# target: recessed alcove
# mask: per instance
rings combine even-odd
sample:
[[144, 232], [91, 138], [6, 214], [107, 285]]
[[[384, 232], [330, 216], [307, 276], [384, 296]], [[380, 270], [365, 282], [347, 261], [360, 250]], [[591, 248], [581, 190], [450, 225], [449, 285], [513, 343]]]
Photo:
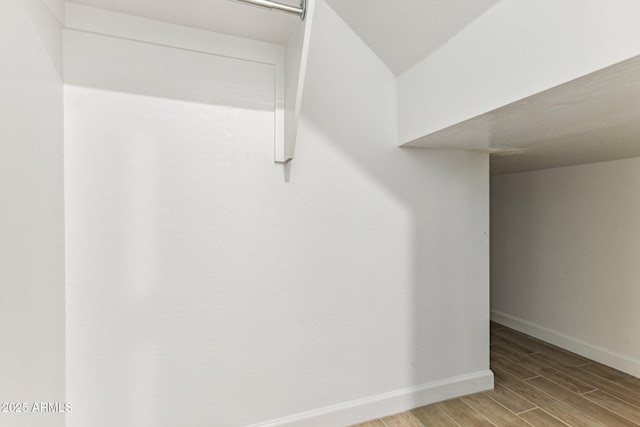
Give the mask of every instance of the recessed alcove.
[[592, 73], [437, 131], [403, 145], [409, 148], [431, 148], [478, 151], [491, 153], [491, 174], [501, 174], [620, 159], [640, 156], [640, 55]]

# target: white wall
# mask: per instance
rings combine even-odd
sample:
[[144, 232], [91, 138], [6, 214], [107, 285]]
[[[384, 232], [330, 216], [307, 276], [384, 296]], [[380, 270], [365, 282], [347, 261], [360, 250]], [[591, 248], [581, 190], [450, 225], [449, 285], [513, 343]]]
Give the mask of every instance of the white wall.
[[488, 157], [477, 153], [402, 150], [396, 146], [396, 79], [323, 1], [318, 0], [295, 160], [287, 168], [273, 163], [273, 70], [270, 66], [74, 31], [65, 34], [65, 65], [68, 294], [67, 299], [67, 391], [75, 409], [68, 417], [68, 426], [238, 426], [266, 422], [270, 425], [341, 426], [454, 395], [492, 387], [488, 363]]
[[640, 158], [622, 160], [493, 177], [491, 189], [491, 305], [495, 319], [636, 375], [640, 375], [640, 313], [638, 309], [640, 298], [640, 271], [638, 256], [640, 252], [640, 196], [637, 189], [640, 184]]
[[[0, 127], [0, 395], [0, 402], [60, 402], [64, 403], [64, 206], [63, 173], [63, 106], [61, 68], [62, 57], [61, 24], [49, 8], [39, 0], [5, 0], [0, 15]], [[58, 414], [0, 414], [0, 426], [63, 426], [65, 416]], [[49, 5], [62, 6], [62, 2], [48, 1]]]
[[633, 0], [575, 0], [559, 2], [552, 0], [502, 0], [461, 31], [440, 49], [399, 77], [399, 144], [412, 141], [444, 128], [637, 55], [640, 51], [637, 41], [640, 37], [640, 29], [636, 18], [640, 13], [640, 2]]

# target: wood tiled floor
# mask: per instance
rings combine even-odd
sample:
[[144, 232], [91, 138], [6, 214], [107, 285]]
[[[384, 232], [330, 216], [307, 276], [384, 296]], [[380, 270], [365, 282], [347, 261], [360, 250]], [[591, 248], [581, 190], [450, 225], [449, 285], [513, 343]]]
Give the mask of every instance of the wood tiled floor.
[[495, 390], [468, 396], [427, 406], [408, 412], [361, 424], [356, 427], [400, 427], [451, 426], [455, 427], [476, 426], [614, 426], [640, 426], [640, 379], [621, 372], [522, 334], [498, 324], [491, 323], [491, 367], [495, 376]]

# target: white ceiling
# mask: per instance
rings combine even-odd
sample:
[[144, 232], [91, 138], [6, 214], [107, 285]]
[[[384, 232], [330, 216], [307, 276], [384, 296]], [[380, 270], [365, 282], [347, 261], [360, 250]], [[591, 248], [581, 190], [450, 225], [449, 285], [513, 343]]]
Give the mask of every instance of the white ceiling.
[[452, 126], [405, 145], [416, 148], [443, 148], [492, 152], [491, 174], [501, 174], [604, 161], [640, 156], [640, 56], [627, 60]]
[[327, 0], [330, 5], [341, 17], [360, 37], [386, 64], [398, 76], [406, 71], [443, 45], [457, 33], [498, 2], [498, 0], [332, 0]]
[[[227, 0], [68, 0], [69, 2], [166, 22], [221, 33], [278, 44], [284, 44], [292, 24], [300, 18], [295, 16], [267, 10]], [[278, 0], [281, 3], [299, 6], [299, 0]]]
[[[485, 150], [492, 151], [492, 173], [505, 173], [640, 156], [640, 57], [608, 68], [498, 109], [435, 133], [409, 145], [416, 147]], [[399, 75], [432, 53], [500, 0], [327, 0], [329, 4], [394, 73]], [[224, 0], [68, 0], [70, 2], [201, 29], [284, 45], [290, 29], [297, 17]], [[299, 0], [278, 0], [297, 7]]]
[[[387, 65], [398, 76], [434, 51], [499, 0], [328, 0], [329, 4], [360, 37]], [[298, 17], [253, 7], [227, 0], [68, 0], [69, 2], [196, 28], [284, 45], [292, 23]], [[282, 3], [299, 6], [300, 0], [277, 0]]]

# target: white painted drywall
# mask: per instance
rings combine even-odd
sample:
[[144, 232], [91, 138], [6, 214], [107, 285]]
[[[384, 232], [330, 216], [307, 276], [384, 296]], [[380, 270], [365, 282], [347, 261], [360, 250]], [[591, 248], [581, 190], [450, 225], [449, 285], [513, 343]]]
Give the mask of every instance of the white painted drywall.
[[[31, 404], [41, 402], [64, 403], [64, 201], [63, 176], [63, 97], [61, 72], [62, 54], [61, 23], [41, 0], [3, 0], [0, 18], [0, 139], [0, 402], [22, 402]], [[0, 426], [64, 426], [64, 415], [43, 413], [12, 414], [0, 413]]]
[[465, 28], [437, 51], [399, 77], [399, 143], [404, 144], [444, 128], [629, 58], [639, 54], [640, 27], [636, 23], [640, 12], [640, 2], [633, 0], [569, 0], [561, 2], [550, 0], [531, 1], [523, 0], [502, 0]]
[[405, 403], [419, 405], [417, 390], [434, 390], [430, 398], [445, 398], [440, 386], [450, 384], [454, 393], [476, 391], [462, 379], [485, 377], [475, 388], [492, 386], [488, 365], [488, 157], [481, 153], [404, 150], [397, 148], [396, 78], [322, 0], [317, 1], [295, 160], [286, 167], [273, 164], [273, 67], [75, 31], [65, 32], [66, 102], [67, 258], [67, 391], [75, 405], [67, 426], [243, 426], [307, 413], [272, 425], [346, 425], [395, 408], [389, 402], [402, 395]]
[[388, 66], [397, 75], [401, 75], [435, 51], [500, 0], [478, 0], [471, 2], [464, 0], [403, 0], [399, 2], [390, 2], [386, 0], [328, 0], [328, 3], [338, 14]]
[[65, 16], [66, 2], [62, 0], [41, 0], [49, 9], [60, 22], [64, 24], [65, 20]]
[[522, 329], [636, 375], [640, 375], [640, 314], [638, 308], [640, 297], [639, 280], [640, 231], [637, 220], [640, 214], [640, 196], [637, 189], [640, 184], [640, 158], [629, 159], [492, 177], [491, 194], [491, 307], [500, 318]]

